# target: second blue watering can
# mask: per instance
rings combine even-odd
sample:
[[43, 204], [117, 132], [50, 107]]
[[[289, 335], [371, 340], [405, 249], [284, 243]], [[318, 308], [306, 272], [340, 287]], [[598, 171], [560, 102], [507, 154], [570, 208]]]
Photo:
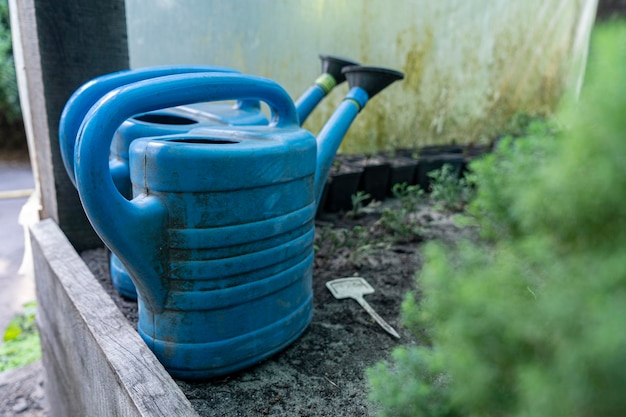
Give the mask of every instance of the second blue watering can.
[[[227, 374], [256, 363], [290, 344], [307, 328], [312, 316], [312, 273], [314, 224], [317, 202], [333, 158], [352, 121], [373, 95], [403, 75], [394, 71], [364, 67], [351, 67], [344, 69], [352, 89], [317, 137], [300, 127], [296, 107], [281, 86], [264, 78], [234, 74], [188, 74], [163, 77], [131, 84], [112, 91], [92, 107], [81, 126], [75, 153], [77, 186], [85, 212], [97, 233], [128, 269], [138, 291], [139, 333], [171, 375], [186, 379], [202, 379]], [[116, 129], [127, 119], [136, 114], [203, 101], [240, 99], [261, 100], [273, 110], [269, 126], [207, 127], [182, 134], [138, 139], [130, 145], [130, 167], [134, 198], [129, 201], [118, 190], [111, 178], [108, 151]]]
[[[160, 136], [177, 133], [183, 133], [203, 125], [265, 125], [268, 121], [260, 110], [260, 103], [256, 100], [239, 100], [233, 105], [226, 105], [213, 102], [198, 103], [155, 111], [136, 115], [124, 122], [117, 130], [111, 146], [110, 163], [113, 180], [122, 194], [128, 198], [132, 197], [128, 158], [128, 151], [131, 142], [139, 137]], [[79, 88], [67, 102], [60, 120], [59, 133], [61, 152], [67, 172], [74, 183], [74, 152], [76, 136], [80, 125], [91, 106], [106, 93], [120, 86], [139, 81], [167, 75], [201, 72], [238, 72], [228, 68], [208, 66], [159, 66], [117, 72], [94, 79]], [[320, 102], [336, 85], [345, 81], [345, 76], [342, 72], [342, 68], [358, 63], [344, 58], [328, 55], [321, 55], [322, 73], [315, 81], [295, 102], [300, 126]], [[113, 285], [120, 294], [131, 299], [136, 299], [136, 289], [125, 268], [118, 258], [113, 254], [110, 259], [110, 273]]]

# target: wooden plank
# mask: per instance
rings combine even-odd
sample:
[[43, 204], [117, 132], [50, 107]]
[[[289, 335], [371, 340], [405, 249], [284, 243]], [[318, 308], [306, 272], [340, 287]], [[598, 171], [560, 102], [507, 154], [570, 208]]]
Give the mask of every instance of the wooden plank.
[[56, 416], [147, 416], [182, 417], [197, 416], [189, 401], [104, 291], [54, 222], [49, 219], [37, 223], [30, 228], [38, 302], [37, 321], [41, 337], [44, 365], [47, 376], [45, 387], [52, 414]]
[[40, 195], [42, 218], [51, 217], [56, 221], [72, 243], [79, 251], [103, 245], [91, 227], [83, 211], [76, 191], [65, 172], [58, 144], [58, 124], [63, 107], [70, 96], [80, 85], [96, 76], [128, 68], [129, 64], [124, 0], [68, 0], [60, 1], [38, 0], [10, 0], [18, 81], [31, 158]]

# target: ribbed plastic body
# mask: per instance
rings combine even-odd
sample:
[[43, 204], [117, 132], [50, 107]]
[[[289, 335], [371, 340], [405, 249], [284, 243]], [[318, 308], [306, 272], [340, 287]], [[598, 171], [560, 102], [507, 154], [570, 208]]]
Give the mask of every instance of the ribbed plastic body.
[[[131, 142], [138, 138], [183, 133], [190, 130], [219, 125], [242, 126], [265, 125], [269, 122], [261, 111], [258, 101], [239, 101], [236, 105], [217, 103], [198, 103], [156, 111], [129, 119], [122, 124], [115, 134], [111, 147], [111, 171], [113, 179], [121, 193], [129, 198], [133, 195], [129, 178], [128, 151]], [[324, 71], [331, 71], [333, 75], [325, 73], [317, 79], [326, 81], [325, 90], [316, 83], [304, 92], [296, 104], [300, 124], [302, 124], [317, 105], [336, 84], [335, 78], [340, 78], [340, 83], [346, 79], [341, 76], [341, 68], [354, 62], [323, 55]], [[110, 261], [110, 268], [113, 285], [120, 294], [129, 299], [136, 299], [137, 295], [129, 275], [122, 263], [116, 256], [112, 255]]]
[[[199, 128], [203, 126], [230, 125], [238, 126], [253, 125], [265, 125], [269, 122], [257, 106], [245, 106], [238, 108], [231, 105], [212, 103], [201, 103], [195, 105], [173, 108], [152, 112], [129, 119], [122, 124], [115, 134], [111, 147], [111, 171], [113, 179], [121, 193], [129, 199], [132, 195], [132, 189], [129, 175], [128, 158], [129, 145], [136, 139], [142, 137], [150, 137], [185, 133], [192, 129]], [[137, 299], [136, 291], [128, 273], [123, 265], [113, 254], [110, 261], [111, 279], [116, 290], [125, 297], [131, 299]]]
[[131, 177], [135, 196], [155, 196], [167, 208], [168, 224], [163, 237], [162, 250], [166, 296], [163, 305], [152, 308], [144, 302], [139, 282], [139, 333], [173, 376], [188, 379], [207, 378], [227, 374], [258, 362], [288, 345], [304, 331], [312, 317], [312, 275], [315, 203], [314, 177], [316, 166], [316, 144], [313, 136], [300, 129], [278, 135], [248, 128], [235, 134], [206, 137], [190, 135], [135, 140], [130, 147]]

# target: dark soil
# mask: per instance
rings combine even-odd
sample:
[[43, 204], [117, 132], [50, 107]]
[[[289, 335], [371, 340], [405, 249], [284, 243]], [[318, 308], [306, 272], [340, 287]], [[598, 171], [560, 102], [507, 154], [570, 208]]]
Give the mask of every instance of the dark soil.
[[[227, 377], [201, 383], [177, 382], [200, 416], [374, 416], [378, 407], [368, 401], [368, 385], [365, 372], [368, 367], [388, 358], [395, 347], [404, 344], [420, 344], [419, 338], [403, 327], [400, 318], [401, 304], [407, 292], [415, 288], [415, 276], [422, 264], [420, 253], [424, 243], [435, 239], [453, 241], [473, 231], [455, 226], [452, 214], [436, 210], [431, 202], [424, 202], [409, 220], [418, 224], [420, 233], [398, 241], [380, 224], [381, 212], [386, 208], [398, 206], [398, 200], [387, 200], [384, 205], [374, 204], [367, 207], [355, 218], [341, 214], [326, 215], [317, 221], [316, 234], [317, 250], [314, 271], [314, 317], [307, 331], [293, 344], [278, 354], [256, 366]], [[371, 305], [402, 337], [398, 340], [387, 334], [354, 300], [336, 300], [324, 286], [328, 280], [355, 275], [364, 277], [377, 291], [365, 298]], [[82, 257], [127, 318], [135, 325], [137, 320], [137, 303], [126, 300], [115, 293], [109, 280], [107, 255], [104, 250], [83, 252]]]

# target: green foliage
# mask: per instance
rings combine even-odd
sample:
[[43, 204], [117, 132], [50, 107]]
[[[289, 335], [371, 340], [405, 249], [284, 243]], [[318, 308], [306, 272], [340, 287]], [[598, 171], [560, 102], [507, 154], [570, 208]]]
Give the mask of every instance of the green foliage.
[[14, 340], [25, 334], [32, 333], [37, 333], [35, 321], [36, 307], [36, 302], [25, 303], [23, 313], [15, 316], [11, 321], [7, 327], [3, 336], [3, 340], [6, 342]]
[[348, 228], [334, 228], [331, 226], [322, 227], [316, 239], [316, 257], [318, 261], [322, 262], [329, 259], [335, 259], [338, 257], [343, 257], [350, 262], [353, 266], [360, 267], [367, 264], [369, 256], [379, 250], [387, 249], [389, 245], [385, 240], [380, 240], [375, 237], [371, 228], [358, 225]]
[[475, 196], [467, 208], [467, 212], [477, 218], [482, 220], [482, 227], [481, 231], [484, 237], [491, 238], [510, 236], [517, 236], [521, 233], [520, 217], [518, 211], [525, 209], [519, 205], [519, 193], [522, 188], [541, 180], [542, 173], [537, 169], [538, 164], [556, 151], [554, 143], [559, 131], [554, 122], [548, 121], [536, 120], [528, 125], [522, 138], [505, 137], [498, 143], [493, 152], [471, 163], [471, 173], [467, 180], [475, 190]]
[[452, 211], [462, 211], [473, 195], [473, 190], [468, 183], [467, 179], [463, 177], [459, 177], [458, 172], [449, 164], [444, 164], [442, 168], [428, 173], [428, 175], [431, 179], [431, 197], [441, 209]]
[[394, 197], [400, 200], [402, 208], [410, 212], [416, 211], [419, 204], [423, 202], [424, 195], [424, 191], [417, 185], [408, 185], [405, 181], [404, 183], [394, 184], [392, 187], [392, 193]]
[[[366, 371], [373, 391], [372, 399], [384, 406], [380, 417], [408, 417], [426, 415], [440, 417], [455, 417], [460, 415], [450, 408], [449, 387], [449, 381], [446, 375], [438, 369], [436, 359], [430, 350], [425, 348], [415, 347], [411, 349], [396, 349], [392, 354], [394, 362], [406, 365], [392, 370], [385, 364], [380, 363]], [[423, 377], [419, 379], [414, 376], [419, 375]], [[391, 372], [393, 377], [388, 377]]]
[[14, 317], [5, 330], [3, 337], [4, 343], [0, 344], [0, 372], [29, 364], [37, 360], [41, 357], [41, 351], [38, 333], [35, 322], [36, 305], [34, 302], [25, 304], [24, 312]]
[[525, 136], [533, 129], [533, 125], [538, 122], [541, 123], [545, 120], [543, 117], [534, 115], [524, 112], [515, 113], [502, 133], [508, 136], [516, 137]]
[[391, 233], [393, 240], [407, 242], [419, 240], [422, 230], [417, 218], [417, 213], [418, 206], [423, 200], [424, 191], [417, 185], [409, 186], [405, 183], [400, 184], [395, 184], [391, 190], [395, 198], [399, 199], [400, 203], [400, 208], [386, 208], [382, 211], [379, 223], [387, 232]]
[[381, 214], [381, 217], [379, 223], [387, 232], [391, 233], [393, 240], [403, 242], [409, 242], [419, 240], [422, 233], [421, 227], [419, 223], [416, 219], [416, 213], [407, 211], [405, 208], [394, 209], [390, 208], [385, 208]]
[[15, 67], [13, 56], [11, 31], [10, 26], [10, 20], [8, 4], [8, 0], [0, 0], [0, 114], [4, 115], [7, 121], [12, 122], [21, 119], [21, 114]]
[[364, 203], [371, 198], [370, 194], [363, 191], [359, 191], [351, 196], [352, 209], [347, 213], [349, 217], [356, 218], [361, 215], [364, 207]]
[[334, 228], [331, 226], [322, 227], [317, 239], [316, 251], [318, 256], [322, 258], [331, 256], [342, 250], [349, 252], [353, 251], [366, 250], [361, 248], [371, 246], [370, 235], [370, 231], [362, 226], [358, 225], [351, 228]]
[[624, 416], [626, 376], [626, 216], [622, 205], [626, 198], [626, 170], [622, 155], [626, 155], [626, 42], [626, 26], [614, 24], [595, 30], [586, 86], [578, 102], [569, 102], [559, 115], [565, 128], [556, 135], [544, 125], [520, 139], [503, 141], [492, 158], [477, 164], [475, 182], [479, 192], [470, 209], [491, 240], [480, 243], [460, 242], [453, 248], [431, 243], [424, 252], [425, 266], [417, 278], [423, 297], [408, 296], [403, 306], [405, 324], [420, 336], [425, 328], [428, 347], [402, 347], [395, 352], [390, 364], [380, 364], [369, 371], [373, 399], [382, 405], [384, 416], [408, 416], [529, 417], [544, 416], [593, 417]]

